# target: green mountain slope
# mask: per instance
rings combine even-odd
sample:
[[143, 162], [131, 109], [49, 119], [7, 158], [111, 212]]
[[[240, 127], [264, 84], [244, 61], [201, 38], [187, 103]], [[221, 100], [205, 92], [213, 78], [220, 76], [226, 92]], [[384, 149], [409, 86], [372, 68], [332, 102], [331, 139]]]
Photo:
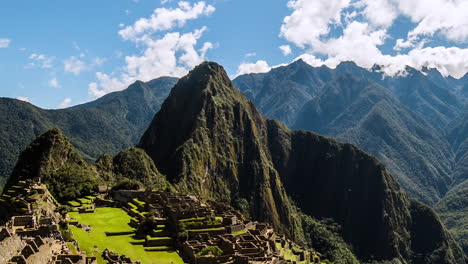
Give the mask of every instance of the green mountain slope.
[[61, 110], [45, 110], [15, 99], [0, 98], [0, 128], [0, 188], [10, 174], [21, 150], [36, 137], [51, 128], [58, 127], [70, 138], [72, 143], [84, 156], [88, 160], [94, 160], [103, 152], [114, 154], [121, 150], [136, 144], [170, 90], [177, 80], [176, 78], [163, 77], [146, 83], [136, 82], [123, 91], [109, 94], [93, 102]]
[[[266, 119], [260, 115], [252, 103], [233, 86], [222, 67], [215, 63], [205, 62], [193, 70], [174, 87], [142, 138], [139, 145], [154, 161], [158, 168], [178, 190], [224, 201], [244, 210], [256, 219], [269, 221], [277, 228], [299, 241], [304, 241], [313, 246], [317, 238], [315, 233], [310, 231], [298, 210], [303, 212], [306, 217], [331, 218], [342, 227], [341, 235], [351, 247], [355, 255], [362, 260], [397, 261], [404, 263], [464, 263], [464, 255], [431, 209], [410, 199], [380, 162], [351, 144], [344, 144], [310, 132], [289, 130], [280, 122]], [[338, 258], [335, 263], [356, 263], [351, 254]]]
[[452, 233], [459, 242], [465, 253], [468, 252], [468, 217], [467, 213], [468, 209], [468, 180], [466, 180], [454, 188], [441, 200], [435, 205], [435, 210], [440, 214], [441, 218], [444, 222], [447, 227]]
[[122, 151], [113, 157], [108, 154], [104, 154], [94, 163], [87, 163], [78, 151], [60, 129], [53, 128], [40, 135], [22, 151], [10, 177], [6, 185], [6, 189], [22, 180], [37, 179], [46, 184], [50, 191], [59, 202], [65, 202], [94, 193], [98, 185], [114, 186], [124, 181], [135, 183], [148, 188], [165, 189], [171, 186], [157, 169], [153, 161], [143, 150], [133, 147]]
[[419, 114], [409, 109], [404, 105], [387, 89], [368, 79], [357, 79], [347, 74], [327, 84], [320, 94], [306, 104], [299, 115], [296, 123], [293, 127], [299, 129], [306, 129], [337, 138], [341, 140], [355, 144], [382, 161], [411, 195], [419, 200], [429, 204], [434, 204], [446, 193], [452, 182], [450, 171], [454, 154], [448, 142], [445, 138], [443, 130], [432, 127], [429, 121]]

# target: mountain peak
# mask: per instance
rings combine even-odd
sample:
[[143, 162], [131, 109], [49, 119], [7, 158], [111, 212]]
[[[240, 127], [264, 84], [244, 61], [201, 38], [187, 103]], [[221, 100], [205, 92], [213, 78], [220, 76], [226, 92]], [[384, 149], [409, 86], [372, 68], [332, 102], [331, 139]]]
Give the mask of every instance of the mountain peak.
[[67, 138], [60, 129], [54, 128], [44, 133], [34, 140], [21, 154], [10, 178], [7, 186], [16, 183], [16, 181], [20, 180], [36, 178], [42, 178], [47, 174], [59, 168], [66, 163], [84, 164], [83, 160]]

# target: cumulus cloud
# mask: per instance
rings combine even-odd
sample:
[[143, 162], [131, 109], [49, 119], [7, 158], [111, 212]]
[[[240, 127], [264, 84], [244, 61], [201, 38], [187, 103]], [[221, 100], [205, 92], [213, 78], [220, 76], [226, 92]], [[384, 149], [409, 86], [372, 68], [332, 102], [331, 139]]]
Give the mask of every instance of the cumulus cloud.
[[398, 11], [392, 2], [387, 0], [363, 0], [357, 4], [364, 6], [363, 15], [368, 19], [371, 24], [381, 27], [387, 28], [391, 26], [398, 15]]
[[65, 108], [69, 107], [72, 101], [72, 99], [70, 98], [65, 98], [58, 106], [58, 108]]
[[193, 5], [185, 1], [178, 2], [178, 8], [173, 9], [169, 8], [157, 8], [149, 18], [141, 18], [132, 25], [126, 27], [118, 32], [124, 40], [135, 40], [143, 33], [147, 34], [171, 29], [175, 27], [180, 27], [184, 26], [187, 20], [192, 20], [204, 15], [209, 15], [215, 11], [215, 9], [212, 5], [208, 5], [203, 1], [193, 4]]
[[402, 14], [408, 16], [413, 22], [418, 23], [416, 27], [408, 33], [408, 37], [431, 36], [438, 33], [453, 41], [466, 43], [468, 40], [468, 2], [464, 0], [415, 0], [409, 1], [399, 0], [397, 3], [398, 7]]
[[81, 60], [74, 56], [72, 56], [62, 62], [64, 63], [64, 71], [67, 72], [72, 73], [75, 75], [79, 75], [86, 67], [85, 63]]
[[0, 48], [8, 48], [10, 44], [11, 40], [9, 39], [4, 38], [0, 38]]
[[45, 69], [52, 68], [53, 66], [53, 62], [55, 59], [54, 57], [50, 57], [44, 54], [42, 54], [32, 53], [29, 57], [30, 61], [27, 65], [26, 68], [40, 68]]
[[60, 88], [61, 86], [58, 81], [56, 77], [55, 77], [51, 79], [48, 84], [51, 87], [56, 88]]
[[341, 17], [340, 15], [343, 9], [349, 5], [349, 0], [320, 0], [316, 1], [304, 0], [288, 1], [288, 7], [294, 10], [290, 16], [285, 17], [281, 29], [280, 35], [300, 47], [304, 47], [307, 45], [313, 45], [316, 40], [321, 36], [329, 33], [331, 24], [341, 24]]
[[126, 65], [122, 74], [115, 76], [110, 75], [100, 72], [96, 73], [97, 82], [91, 83], [88, 87], [89, 94], [94, 97], [100, 97], [109, 92], [121, 90], [125, 88], [134, 81], [139, 80], [148, 81], [155, 78], [163, 76], [173, 76], [180, 77], [188, 73], [189, 69], [194, 67], [206, 59], [206, 52], [214, 46], [211, 42], [205, 42], [199, 50], [196, 47], [198, 40], [206, 29], [206, 26], [193, 32], [182, 34], [178, 32], [167, 33], [161, 39], [153, 39], [148, 36], [143, 43], [145, 46], [144, 54], [125, 57]]
[[30, 102], [30, 99], [27, 97], [18, 97], [15, 99], [26, 102]]
[[286, 56], [292, 53], [291, 47], [288, 45], [283, 45], [279, 46], [279, 48], [284, 56]]
[[[468, 70], [468, 49], [453, 47], [425, 47], [436, 35], [457, 43], [468, 43], [468, 2], [461, 0], [416, 0], [412, 1], [396, 0], [359, 0], [355, 1], [339, 0], [319, 0], [315, 1], [297, 0], [288, 1], [288, 7], [292, 9], [291, 15], [285, 17], [279, 32], [281, 36], [303, 50], [304, 54], [300, 56], [305, 61], [315, 66], [324, 65], [334, 67], [342, 61], [352, 60], [362, 67], [369, 68], [376, 64], [383, 66], [383, 72], [388, 75], [403, 74], [406, 65], [419, 69], [423, 67], [437, 68], [442, 74], [457, 77], [463, 76]], [[394, 50], [401, 53], [394, 55], [384, 54], [380, 47], [391, 39], [387, 31], [399, 16], [409, 17], [416, 26], [408, 32], [406, 39], [400, 38], [395, 41]], [[323, 59], [317, 59], [316, 55], [322, 55]]]
[[215, 48], [214, 44], [210, 42], [199, 43], [199, 40], [207, 29], [205, 26], [187, 33], [175, 32], [168, 32], [163, 35], [154, 36], [156, 31], [166, 31], [175, 27], [180, 27], [184, 25], [187, 20], [195, 19], [203, 15], [209, 15], [215, 10], [213, 6], [200, 2], [192, 5], [183, 1], [178, 3], [178, 8], [174, 9], [159, 8], [154, 11], [150, 18], [142, 18], [138, 20], [131, 26], [129, 26], [119, 31], [119, 35], [125, 40], [129, 40], [136, 44], [142, 51], [136, 55], [125, 56], [125, 66], [119, 71], [108, 74], [101, 72], [96, 73], [96, 81], [88, 84], [88, 92], [91, 97], [100, 97], [110, 92], [122, 90], [137, 80], [148, 81], [155, 78], [163, 76], [171, 76], [180, 77], [188, 73], [188, 71], [205, 60], [206, 60], [206, 53], [211, 49]]
[[258, 60], [257, 62], [253, 63], [246, 63], [248, 62], [243, 63], [238, 66], [238, 70], [236, 76], [236, 77], [240, 75], [252, 73], [264, 73], [270, 71], [271, 68], [266, 61], [262, 60]]

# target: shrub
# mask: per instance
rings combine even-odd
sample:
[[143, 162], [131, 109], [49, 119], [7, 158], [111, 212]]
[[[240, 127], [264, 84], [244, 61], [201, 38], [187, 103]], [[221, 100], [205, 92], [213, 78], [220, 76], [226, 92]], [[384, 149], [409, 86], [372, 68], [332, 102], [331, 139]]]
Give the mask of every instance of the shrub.
[[137, 190], [141, 188], [141, 184], [139, 181], [126, 178], [125, 178], [121, 180], [111, 189], [116, 190]]
[[223, 251], [217, 246], [211, 246], [206, 248], [205, 248], [198, 253], [198, 255], [202, 256], [211, 255], [215, 256], [219, 256], [223, 255]]

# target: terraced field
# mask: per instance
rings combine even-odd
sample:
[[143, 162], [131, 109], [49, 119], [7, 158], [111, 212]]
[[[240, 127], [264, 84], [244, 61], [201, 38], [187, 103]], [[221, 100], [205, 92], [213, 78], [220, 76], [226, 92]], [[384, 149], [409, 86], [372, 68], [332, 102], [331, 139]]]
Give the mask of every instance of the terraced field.
[[124, 210], [117, 208], [110, 208], [104, 207], [102, 208], [96, 208], [95, 213], [90, 213], [80, 214], [76, 212], [69, 213], [70, 217], [76, 219], [81, 224], [88, 225], [92, 228], [89, 233], [83, 229], [73, 226], [70, 227], [76, 240], [79, 244], [82, 251], [86, 251], [88, 255], [95, 255], [98, 259], [98, 264], [105, 263], [101, 256], [101, 252], [106, 248], [119, 254], [123, 254], [131, 258], [135, 261], [138, 260], [145, 264], [182, 264], [184, 263], [176, 251], [147, 251], [154, 249], [150, 247], [145, 247], [139, 243], [131, 244], [140, 241], [133, 238], [133, 234], [113, 236], [106, 236], [105, 232], [123, 232], [134, 231], [128, 224], [131, 218]]

